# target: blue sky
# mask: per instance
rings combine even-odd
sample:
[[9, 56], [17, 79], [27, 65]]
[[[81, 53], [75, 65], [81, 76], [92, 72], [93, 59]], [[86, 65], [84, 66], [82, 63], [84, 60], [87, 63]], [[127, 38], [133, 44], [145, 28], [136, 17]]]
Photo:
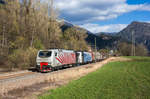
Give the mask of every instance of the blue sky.
[[101, 32], [117, 32], [123, 29], [124, 28], [133, 21], [150, 22], [150, 0], [53, 0], [55, 1], [55, 5], [59, 10], [60, 15], [59, 17], [68, 21], [72, 23], [80, 26], [94, 33]]

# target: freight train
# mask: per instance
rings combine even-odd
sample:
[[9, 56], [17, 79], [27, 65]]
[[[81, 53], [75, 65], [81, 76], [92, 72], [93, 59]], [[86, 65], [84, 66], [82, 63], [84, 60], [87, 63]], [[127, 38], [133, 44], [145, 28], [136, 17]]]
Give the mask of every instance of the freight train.
[[52, 71], [65, 67], [71, 67], [80, 65], [95, 62], [93, 61], [98, 61], [102, 59], [102, 58], [101, 54], [97, 52], [97, 53], [90, 52], [78, 51], [69, 50], [59, 49], [52, 49], [48, 50], [42, 50], [38, 51], [37, 57], [36, 60], [37, 66], [36, 64], [36, 69], [41, 72], [45, 72]]

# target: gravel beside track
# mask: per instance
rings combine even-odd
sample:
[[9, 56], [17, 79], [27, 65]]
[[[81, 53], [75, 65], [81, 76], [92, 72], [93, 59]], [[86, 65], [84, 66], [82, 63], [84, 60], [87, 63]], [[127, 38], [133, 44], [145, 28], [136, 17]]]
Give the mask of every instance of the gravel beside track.
[[13, 72], [9, 72], [0, 74], [0, 78], [2, 76], [6, 76], [18, 74], [23, 73], [30, 72], [27, 70], [23, 70], [21, 71]]

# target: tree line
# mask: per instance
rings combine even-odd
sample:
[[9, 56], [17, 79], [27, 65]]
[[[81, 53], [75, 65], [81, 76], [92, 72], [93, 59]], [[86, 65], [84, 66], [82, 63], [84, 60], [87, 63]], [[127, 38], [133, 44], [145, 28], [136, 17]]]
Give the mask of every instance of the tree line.
[[87, 50], [87, 44], [85, 40], [86, 36], [86, 32], [75, 28], [69, 28], [64, 31], [62, 31], [61, 27], [58, 21], [57, 22], [58, 16], [58, 12], [54, 5], [53, 0], [49, 0], [45, 3], [40, 0], [5, 0], [5, 4], [0, 4], [0, 57], [0, 66], [9, 67], [10, 69], [17, 68], [26, 68], [26, 67], [35, 65], [35, 63], [34, 63], [37, 50], [41, 49], [60, 48], [78, 50]]
[[[127, 42], [119, 42], [117, 46], [117, 54], [121, 55], [122, 56], [148, 56], [149, 52], [147, 48], [144, 44], [136, 44], [132, 45], [134, 44]], [[134, 48], [134, 53], [132, 50], [133, 46]]]

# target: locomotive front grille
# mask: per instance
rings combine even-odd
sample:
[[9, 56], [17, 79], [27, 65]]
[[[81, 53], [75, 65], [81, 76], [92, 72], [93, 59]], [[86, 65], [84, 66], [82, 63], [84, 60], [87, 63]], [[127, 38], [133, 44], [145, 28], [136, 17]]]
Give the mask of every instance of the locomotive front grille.
[[50, 66], [48, 65], [43, 65], [42, 68], [44, 70], [50, 69]]

